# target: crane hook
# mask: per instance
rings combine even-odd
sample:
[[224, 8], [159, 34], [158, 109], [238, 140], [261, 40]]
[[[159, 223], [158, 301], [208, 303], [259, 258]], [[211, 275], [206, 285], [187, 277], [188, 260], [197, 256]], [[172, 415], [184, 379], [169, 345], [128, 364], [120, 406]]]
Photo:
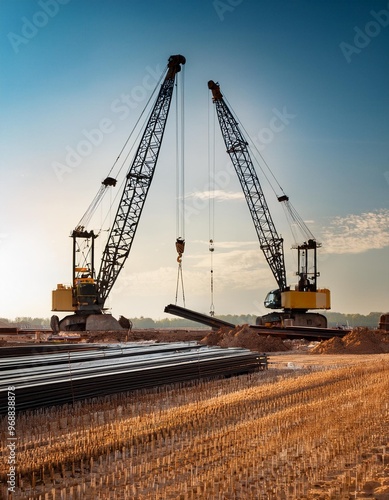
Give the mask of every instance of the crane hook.
[[179, 237], [176, 241], [176, 249], [178, 254], [177, 261], [179, 263], [181, 263], [182, 259], [182, 254], [184, 253], [185, 245], [185, 241], [183, 238]]

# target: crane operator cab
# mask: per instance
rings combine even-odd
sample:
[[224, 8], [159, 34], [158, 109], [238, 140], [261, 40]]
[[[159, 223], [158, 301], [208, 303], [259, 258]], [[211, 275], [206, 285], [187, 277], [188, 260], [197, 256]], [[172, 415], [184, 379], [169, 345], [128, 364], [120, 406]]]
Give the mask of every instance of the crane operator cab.
[[96, 281], [94, 277], [94, 242], [97, 237], [93, 231], [87, 231], [82, 227], [77, 227], [71, 234], [73, 241], [73, 253], [72, 286], [68, 286], [61, 284], [57, 285], [57, 289], [52, 292], [53, 311], [63, 312], [68, 311], [77, 311], [82, 314], [87, 312], [92, 313], [100, 313], [101, 308], [98, 302], [98, 293]]
[[89, 273], [86, 273], [80, 278], [75, 279], [73, 290], [73, 300], [74, 304], [77, 308], [81, 309], [86, 306], [89, 310], [91, 305], [92, 306], [97, 303], [97, 289], [95, 281], [92, 277], [88, 276]]
[[264, 301], [264, 304], [266, 308], [275, 309], [280, 309], [281, 307], [281, 293], [279, 289], [275, 289], [275, 290], [270, 291], [267, 295]]

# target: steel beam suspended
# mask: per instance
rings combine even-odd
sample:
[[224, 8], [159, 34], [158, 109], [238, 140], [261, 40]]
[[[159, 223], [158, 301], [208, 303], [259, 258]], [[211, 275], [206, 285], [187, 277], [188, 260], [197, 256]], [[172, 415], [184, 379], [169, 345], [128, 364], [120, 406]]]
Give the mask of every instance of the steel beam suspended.
[[219, 319], [215, 317], [206, 315], [201, 313], [184, 308], [173, 304], [170, 304], [165, 307], [164, 312], [172, 314], [195, 322], [209, 326], [214, 329], [218, 329], [222, 327], [227, 327], [234, 328], [236, 325]]

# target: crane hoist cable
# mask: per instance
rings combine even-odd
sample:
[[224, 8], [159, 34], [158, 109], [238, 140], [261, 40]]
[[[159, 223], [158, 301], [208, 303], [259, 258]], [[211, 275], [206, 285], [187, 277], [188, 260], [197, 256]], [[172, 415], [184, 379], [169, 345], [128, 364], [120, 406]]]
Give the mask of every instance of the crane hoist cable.
[[214, 316], [215, 312], [214, 299], [214, 272], [213, 261], [215, 234], [215, 167], [216, 163], [215, 158], [215, 126], [216, 114], [213, 106], [210, 110], [210, 102], [207, 98], [208, 104], [208, 163], [209, 185], [209, 218], [208, 222], [209, 226], [209, 240], [210, 262], [210, 298], [211, 302], [210, 307], [210, 316]]
[[311, 239], [315, 241], [317, 240], [301, 217], [291, 203], [270, 167], [243, 125], [238, 119], [234, 111], [231, 107], [226, 98], [224, 97], [225, 103], [226, 101], [236, 121], [240, 125], [255, 151], [260, 158], [282, 194], [280, 196], [277, 192], [265, 171], [254, 154], [253, 157], [256, 161], [257, 164], [278, 200], [282, 205], [287, 220], [295, 243], [297, 245], [299, 240], [295, 230], [296, 227], [300, 233], [300, 239], [302, 237], [307, 240]]
[[[277, 185], [281, 192], [281, 193], [285, 195], [285, 193], [271, 169], [251, 138], [247, 131], [244, 127], [242, 123], [238, 120], [237, 116], [227, 99], [223, 96], [224, 100], [227, 104], [233, 116], [236, 121], [240, 126], [249, 140], [253, 146], [257, 154], [258, 154], [266, 168]], [[257, 164], [268, 183], [276, 196], [278, 197], [277, 193], [273, 185], [265, 171], [257, 160]]]
[[[122, 179], [120, 191], [116, 190], [115, 195], [112, 200], [112, 187], [116, 187], [117, 181], [115, 177], [119, 176], [129, 157], [140, 137], [142, 130], [138, 125], [148, 110], [148, 120], [152, 112], [150, 109], [150, 103], [167, 71], [167, 68], [161, 75], [161, 76], [136, 122], [124, 144], [118, 155], [112, 165], [107, 176], [102, 182], [96, 195], [76, 226], [72, 234], [87, 232], [86, 230], [89, 226], [93, 217], [96, 213], [97, 209], [101, 206], [101, 211], [98, 231], [96, 232], [96, 236], [100, 235], [108, 220], [108, 225], [111, 226], [111, 211], [119, 195], [122, 191], [127, 178]], [[133, 141], [129, 150], [122, 162], [121, 166], [113, 177], [113, 172], [127, 147], [130, 141], [134, 136], [138, 127], [137, 134]], [[85, 250], [78, 244], [80, 254], [84, 254], [84, 262], [86, 262], [89, 254], [88, 247], [88, 238], [83, 243]], [[108, 210], [105, 207], [105, 214], [102, 213], [102, 201], [108, 191], [111, 193]], [[94, 274], [95, 270], [91, 268], [90, 273]], [[110, 227], [105, 229], [109, 234]], [[85, 267], [83, 264], [77, 267]]]
[[111, 177], [107, 177], [101, 184], [98, 192], [92, 202], [83, 216], [80, 220], [75, 229], [81, 230], [87, 228], [89, 224], [91, 219], [101, 202], [107, 191], [107, 187], [115, 187], [117, 180]]
[[185, 73], [184, 68], [180, 76], [177, 80], [177, 90], [181, 90], [176, 92], [176, 240], [175, 244], [177, 253], [177, 261], [178, 265], [176, 287], [175, 304], [177, 304], [179, 292], [181, 286], [183, 304], [185, 308], [185, 295], [183, 273], [182, 259], [185, 248], [185, 153], [185, 118], [184, 101]]
[[209, 239], [209, 249], [211, 257], [210, 272], [210, 293], [211, 297], [210, 312], [210, 316], [214, 316], [215, 315], [214, 296], [214, 274], [213, 261], [214, 243], [213, 239]]
[[287, 198], [282, 204], [287, 219], [288, 219], [292, 234], [296, 245], [298, 244], [299, 240], [296, 233], [295, 228], [296, 226], [300, 231], [301, 235], [303, 236], [306, 241], [310, 240], [316, 240], [313, 234], [308, 227], [296, 210]]
[[177, 85], [180, 84], [179, 91], [176, 92], [176, 233], [177, 237], [185, 238], [185, 166], [184, 146], [185, 138], [185, 116], [184, 101], [185, 69], [183, 68], [180, 75], [177, 79]]
[[[117, 180], [111, 175], [115, 167], [119, 161], [130, 140], [133, 136], [135, 131], [138, 126], [140, 121], [149, 107], [150, 103], [167, 71], [167, 68], [161, 75], [161, 76], [136, 122], [118, 155], [111, 167], [106, 178], [102, 182], [97, 193], [86, 211], [75, 228], [78, 230], [87, 228], [93, 216], [105, 195], [108, 190], [107, 188], [116, 186]], [[127, 162], [129, 156], [133, 150], [135, 145], [137, 142], [142, 130], [140, 129], [131, 147], [123, 160], [121, 165], [115, 177], [119, 176], [124, 166]], [[118, 191], [113, 200], [111, 200], [109, 211], [112, 209], [112, 206], [115, 202], [118, 195]], [[109, 214], [106, 215], [101, 227], [102, 227], [106, 220]], [[122, 182], [122, 186], [125, 182], [125, 178]], [[151, 115], [151, 109], [148, 114]]]

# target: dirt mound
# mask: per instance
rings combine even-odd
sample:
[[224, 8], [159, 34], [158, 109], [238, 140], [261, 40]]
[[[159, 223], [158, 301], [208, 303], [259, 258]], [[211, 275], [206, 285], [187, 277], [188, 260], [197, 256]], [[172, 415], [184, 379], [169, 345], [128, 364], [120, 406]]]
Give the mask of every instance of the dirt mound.
[[342, 338], [335, 337], [321, 342], [309, 352], [313, 354], [372, 354], [389, 353], [389, 334], [381, 331], [376, 331], [365, 328], [356, 328]]
[[260, 352], [268, 352], [287, 351], [289, 349], [281, 339], [275, 337], [267, 336], [260, 334], [250, 328], [248, 324], [242, 326], [238, 326], [233, 329], [226, 328], [222, 328], [217, 331], [211, 332], [200, 341], [203, 344], [224, 347], [240, 347]]

